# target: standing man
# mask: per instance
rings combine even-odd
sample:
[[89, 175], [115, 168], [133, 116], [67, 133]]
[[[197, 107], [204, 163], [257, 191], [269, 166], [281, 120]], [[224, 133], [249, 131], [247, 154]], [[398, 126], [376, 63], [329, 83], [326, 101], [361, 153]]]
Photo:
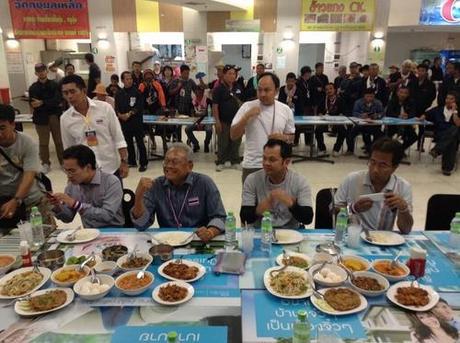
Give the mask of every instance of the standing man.
[[60, 106], [61, 102], [61, 97], [57, 82], [47, 79], [47, 69], [44, 64], [40, 63], [35, 65], [35, 74], [38, 80], [31, 85], [29, 89], [29, 97], [30, 105], [33, 109], [33, 120], [39, 139], [40, 157], [42, 165], [42, 172], [46, 174], [50, 171], [51, 167], [49, 152], [49, 141], [51, 132], [59, 162], [62, 166], [62, 161], [63, 146], [60, 127], [60, 118], [62, 111]]
[[61, 129], [64, 147], [67, 148], [71, 146], [81, 144], [89, 146], [95, 154], [98, 166], [103, 171], [109, 174], [114, 174], [121, 179], [127, 177], [128, 173], [128, 160], [127, 145], [124, 138], [119, 121], [112, 107], [107, 103], [89, 99], [86, 94], [86, 86], [84, 80], [78, 75], [65, 76], [62, 82], [62, 93], [64, 97], [71, 106], [62, 116], [61, 125]]
[[240, 163], [239, 149], [241, 142], [241, 138], [232, 141], [230, 134], [230, 130], [232, 122], [243, 102], [243, 92], [236, 81], [236, 77], [239, 70], [235, 65], [225, 65], [223, 69], [223, 79], [213, 92], [213, 99], [212, 112], [216, 122], [215, 127], [218, 138], [218, 151], [216, 165], [216, 171], [220, 172], [223, 170], [225, 162], [229, 161], [234, 169], [241, 170]]
[[[174, 106], [178, 113], [184, 115], [192, 115], [194, 111], [194, 108], [192, 100], [192, 92], [195, 91], [198, 86], [194, 80], [190, 79], [190, 70], [189, 66], [185, 65], [181, 65], [180, 70], [181, 75], [180, 78], [173, 80], [169, 89], [169, 94], [174, 97]], [[200, 81], [203, 86], [204, 89], [205, 86], [202, 80]]]
[[87, 93], [90, 98], [94, 97], [96, 95], [93, 93], [97, 84], [101, 82], [101, 71], [99, 67], [94, 61], [94, 55], [90, 53], [86, 53], [84, 57], [86, 62], [89, 66], [89, 73], [88, 80]]
[[349, 70], [350, 72], [346, 79], [341, 82], [339, 93], [344, 100], [345, 104], [345, 115], [352, 116], [354, 103], [359, 99], [362, 93], [362, 79], [359, 72], [359, 66], [357, 62], [352, 62], [349, 66]]
[[375, 63], [371, 63], [369, 66], [369, 76], [363, 79], [363, 89], [373, 89], [375, 93], [375, 98], [381, 101], [383, 106], [386, 106], [388, 99], [388, 94], [386, 81], [381, 77], [379, 75], [379, 66]]
[[67, 64], [66, 64], [64, 69], [65, 75], [66, 76], [70, 75], [74, 75], [75, 73], [75, 66], [73, 64], [69, 63]]
[[[420, 64], [417, 68], [417, 72], [418, 76], [417, 78], [418, 82], [417, 82], [414, 94], [411, 94], [411, 96], [414, 100], [416, 108], [416, 116], [419, 117], [426, 113], [427, 109], [431, 107], [433, 102], [436, 97], [436, 87], [434, 83], [428, 78], [428, 67], [424, 64]], [[423, 146], [423, 137], [425, 129], [423, 126], [419, 126], [418, 143], [417, 149], [424, 151]]]
[[297, 88], [296, 84], [297, 80], [296, 76], [293, 72], [289, 72], [286, 76], [286, 84], [280, 88], [279, 94], [278, 97], [278, 101], [279, 101], [287, 105], [294, 111], [295, 107], [295, 103], [297, 100]]
[[243, 183], [248, 175], [258, 170], [262, 169], [263, 151], [262, 147], [269, 138], [276, 138], [291, 142], [295, 131], [294, 117], [291, 109], [286, 105], [276, 100], [275, 99], [280, 87], [280, 80], [274, 73], [265, 73], [260, 75], [257, 94], [259, 99], [244, 103], [239, 109], [232, 122], [230, 133], [231, 140], [238, 140], [246, 133], [246, 140], [243, 163], [242, 179]]
[[[143, 81], [139, 84], [137, 88], [144, 97], [144, 112], [151, 115], [158, 115], [165, 111], [166, 107], [166, 100], [163, 88], [160, 82], [154, 79], [154, 75], [152, 69], [145, 69], [143, 75]], [[134, 81], [133, 84], [134, 87]]]
[[446, 97], [449, 92], [455, 92], [460, 94], [460, 62], [455, 62], [453, 65], [453, 70], [451, 74], [447, 74], [447, 67], [446, 72], [447, 75], [443, 83], [440, 88], [438, 95], [438, 103], [440, 106], [444, 106]]
[[347, 76], [347, 67], [344, 65], [342, 65], [338, 67], [338, 75], [334, 80], [334, 86], [337, 91], [338, 91], [343, 80], [345, 80]]
[[143, 104], [144, 100], [142, 95], [136, 87], [134, 87], [132, 77], [130, 71], [124, 71], [121, 75], [121, 79], [124, 86], [115, 96], [115, 111], [120, 121], [122, 129], [128, 148], [128, 163], [129, 167], [137, 167], [136, 156], [136, 152], [134, 146], [133, 139], [135, 139], [139, 154], [139, 164], [140, 162], [139, 172], [143, 172], [147, 170], [147, 166], [148, 162], [146, 148], [144, 142], [143, 117]]
[[133, 61], [132, 64], [132, 72], [133, 86], [137, 89], [142, 82], [143, 80], [142, 66], [140, 62], [138, 61]]
[[225, 66], [220, 64], [215, 66], [216, 70], [217, 78], [209, 83], [209, 86], [208, 84], [212, 94], [212, 91], [220, 85], [223, 80], [224, 74], [223, 70]]
[[106, 102], [111, 105], [114, 110], [115, 108], [115, 101], [113, 97], [109, 96], [106, 90], [106, 87], [101, 83], [97, 85], [94, 92], [97, 95], [92, 99], [101, 101]]
[[314, 100], [315, 106], [314, 105], [315, 110], [315, 114], [316, 116], [317, 112], [318, 105], [324, 103], [326, 96], [325, 88], [326, 86], [329, 82], [328, 76], [324, 74], [324, 64], [321, 62], [319, 62], [315, 64], [315, 73], [312, 77], [313, 87], [315, 88], [316, 92], [316, 96]]
[[244, 91], [244, 95], [245, 101], [251, 101], [257, 99], [257, 95], [258, 83], [260, 79], [260, 77], [265, 71], [265, 65], [262, 63], [258, 63], [256, 66], [256, 75], [250, 78], [247, 83]]

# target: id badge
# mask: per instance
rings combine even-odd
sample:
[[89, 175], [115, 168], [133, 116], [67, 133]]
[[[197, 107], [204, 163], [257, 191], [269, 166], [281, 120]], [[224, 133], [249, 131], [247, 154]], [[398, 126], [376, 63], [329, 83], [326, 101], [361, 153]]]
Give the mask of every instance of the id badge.
[[90, 130], [85, 131], [86, 141], [87, 139], [87, 145], [91, 147], [92, 146], [97, 146], [98, 144], [97, 136], [95, 130], [88, 129]]
[[130, 107], [134, 107], [136, 103], [136, 97], [130, 97]]
[[183, 87], [180, 91], [180, 96], [183, 97], [185, 96], [185, 90]]

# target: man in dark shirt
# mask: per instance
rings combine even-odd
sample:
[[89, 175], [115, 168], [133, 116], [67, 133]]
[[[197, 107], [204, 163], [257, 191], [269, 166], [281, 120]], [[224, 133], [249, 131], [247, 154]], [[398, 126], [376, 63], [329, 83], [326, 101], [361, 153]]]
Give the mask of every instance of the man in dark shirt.
[[30, 105], [33, 109], [33, 120], [39, 139], [39, 150], [43, 173], [49, 172], [51, 163], [49, 153], [49, 140], [51, 132], [59, 162], [62, 166], [62, 159], [63, 147], [60, 128], [60, 116], [62, 112], [60, 105], [62, 100], [57, 83], [47, 78], [47, 68], [43, 63], [35, 64], [35, 73], [38, 80], [31, 85], [29, 89], [29, 97]]
[[[303, 66], [300, 71], [300, 76], [297, 81], [296, 86], [296, 95], [294, 116], [310, 116], [315, 114], [314, 111], [315, 102], [317, 92], [312, 79], [312, 69], [308, 66]], [[301, 133], [304, 133], [305, 137], [305, 144], [312, 144], [312, 138], [313, 126], [309, 125], [304, 125], [302, 126], [296, 126], [294, 141], [294, 146], [298, 145]]]
[[121, 75], [121, 79], [124, 86], [115, 96], [115, 111], [120, 121], [123, 133], [127, 144], [128, 152], [128, 163], [130, 167], [137, 167], [136, 158], [136, 154], [133, 142], [133, 138], [135, 138], [139, 154], [139, 164], [140, 162], [139, 172], [143, 172], [146, 171], [148, 163], [146, 149], [144, 142], [143, 117], [143, 104], [144, 100], [142, 94], [133, 85], [133, 80], [130, 71], [124, 71]]
[[280, 90], [278, 96], [278, 101], [279, 101], [287, 105], [293, 110], [295, 109], [295, 103], [297, 100], [297, 88], [296, 83], [297, 79], [295, 74], [291, 72], [289, 72], [286, 76], [286, 84], [280, 88]]
[[132, 70], [133, 86], [137, 89], [142, 82], [143, 80], [142, 66], [140, 62], [138, 61], [133, 61], [132, 64]]
[[89, 72], [87, 90], [88, 97], [92, 98], [95, 96], [94, 91], [95, 88], [97, 84], [101, 82], [101, 71], [99, 67], [94, 61], [94, 55], [90, 53], [86, 53], [84, 57], [86, 62], [89, 66]]
[[[400, 87], [397, 92], [397, 96], [389, 101], [386, 111], [386, 116], [391, 117], [406, 119], [412, 118], [416, 116], [416, 106], [413, 100], [410, 96], [410, 90], [406, 87]], [[388, 132], [389, 138], [396, 134], [400, 134], [403, 139], [403, 149], [405, 150], [409, 148], [413, 143], [417, 141], [417, 135], [413, 126], [403, 125], [405, 126], [393, 126], [388, 127]]]
[[346, 79], [341, 82], [339, 93], [344, 100], [345, 104], [344, 114], [348, 116], [352, 115], [354, 103], [361, 97], [362, 91], [362, 79], [359, 73], [358, 66], [359, 66], [356, 62], [352, 62], [349, 66], [349, 70], [350, 72]]
[[64, 68], [65, 76], [72, 75], [76, 74], [75, 73], [75, 66], [73, 64], [69, 63], [67, 64], [66, 64]]
[[106, 91], [108, 95], [114, 98], [115, 98], [116, 93], [121, 90], [121, 87], [119, 85], [119, 76], [116, 74], [112, 74], [110, 78], [110, 84], [107, 86]]
[[435, 57], [433, 61], [433, 65], [431, 68], [431, 73], [432, 71], [431, 77], [431, 81], [436, 82], [434, 81], [438, 81], [442, 82], [444, 77], [443, 72], [441, 65], [441, 59], [438, 55], [437, 57]]
[[260, 63], [256, 65], [256, 75], [250, 78], [247, 83], [244, 92], [244, 97], [245, 101], [249, 101], [257, 99], [257, 94], [258, 82], [261, 74], [262, 75], [265, 71], [265, 65], [262, 63]]
[[375, 98], [381, 101], [384, 107], [387, 105], [388, 99], [388, 94], [386, 82], [383, 78], [379, 76], [379, 67], [377, 63], [373, 63], [369, 65], [369, 76], [363, 79], [363, 84], [362, 89], [370, 89], [368, 88], [374, 89], [375, 93]]
[[315, 73], [312, 77], [313, 87], [315, 88], [316, 92], [316, 98], [314, 99], [315, 105], [314, 107], [315, 111], [315, 115], [316, 114], [318, 105], [322, 103], [324, 103], [326, 96], [325, 87], [329, 82], [328, 76], [324, 74], [324, 64], [320, 62], [319, 62], [315, 64]]
[[446, 77], [440, 89], [438, 96], [438, 104], [442, 107], [445, 103], [445, 99], [448, 93], [453, 92], [459, 93], [460, 95], [460, 62], [455, 62], [453, 65], [453, 71], [451, 75], [452, 76], [446, 76]]
[[230, 130], [231, 124], [243, 101], [243, 92], [236, 81], [237, 71], [240, 69], [233, 65], [225, 65], [223, 69], [223, 81], [213, 90], [213, 102], [212, 109], [213, 115], [216, 121], [215, 128], [218, 135], [218, 152], [216, 164], [216, 171], [222, 171], [225, 162], [229, 161], [234, 169], [240, 169], [240, 160], [239, 149], [241, 142], [241, 138], [235, 140], [231, 140], [230, 135]]
[[341, 83], [347, 76], [347, 68], [345, 65], [341, 65], [338, 69], [338, 75], [334, 80], [334, 86], [337, 91], [339, 90]]
[[[430, 108], [433, 102], [436, 97], [436, 87], [432, 81], [428, 79], [428, 68], [425, 64], [421, 64], [417, 66], [418, 81], [415, 90], [414, 94], [411, 94], [411, 96], [414, 100], [416, 108], [416, 116], [419, 117], [425, 113], [428, 108]], [[419, 126], [418, 149], [422, 149], [423, 153], [423, 138], [425, 130], [423, 126]]]
[[[199, 86], [189, 77], [190, 73], [190, 67], [184, 64], [180, 68], [181, 77], [177, 79], [173, 80], [169, 89], [169, 94], [174, 97], [174, 106], [178, 113], [182, 115], [192, 115], [194, 111], [193, 103], [192, 98], [192, 92]], [[200, 81], [202, 84], [203, 82], [201, 79]], [[203, 89], [205, 86], [203, 83]]]

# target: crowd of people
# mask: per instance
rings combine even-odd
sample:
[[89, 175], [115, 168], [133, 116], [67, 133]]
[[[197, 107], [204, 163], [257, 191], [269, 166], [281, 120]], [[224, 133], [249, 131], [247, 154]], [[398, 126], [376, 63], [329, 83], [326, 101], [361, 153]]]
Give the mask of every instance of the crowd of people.
[[[242, 223], [258, 225], [264, 210], [271, 210], [275, 227], [299, 228], [312, 222], [313, 214], [310, 186], [304, 176], [289, 169], [293, 149], [299, 142], [300, 134], [304, 133], [307, 144], [316, 139], [319, 154], [326, 153], [325, 128], [295, 127], [295, 116], [321, 115], [358, 117], [365, 120], [378, 119], [384, 116], [427, 119], [433, 121], [436, 144], [430, 152], [434, 159], [441, 154], [443, 174], [449, 175], [454, 168], [459, 139], [460, 118], [457, 109], [457, 93], [460, 89], [460, 63], [448, 63], [444, 75], [436, 58], [432, 66], [425, 62], [414, 67], [411, 61], [403, 61], [400, 72], [397, 66], [390, 66], [391, 73], [386, 80], [381, 77], [378, 65], [361, 66], [357, 63], [339, 67], [337, 76], [332, 83], [323, 72], [324, 64], [316, 63], [314, 72], [309, 66], [301, 67], [299, 78], [293, 73], [288, 73], [283, 87], [275, 73], [266, 72], [263, 64], [257, 64], [256, 75], [246, 82], [239, 75], [240, 67], [233, 65], [217, 65], [217, 79], [205, 84], [202, 73], [197, 75], [197, 82], [191, 78], [189, 65], [182, 65], [178, 70], [155, 61], [153, 69], [142, 69], [141, 63], [134, 61], [131, 70], [112, 75], [109, 85], [100, 84], [101, 72], [90, 53], [85, 57], [90, 69], [88, 82], [76, 74], [74, 66], [66, 64], [63, 77], [57, 70], [51, 71], [55, 80], [49, 80], [50, 70], [58, 66], [35, 65], [37, 80], [29, 89], [30, 104], [39, 141], [38, 148], [26, 134], [15, 130], [14, 108], [0, 104], [0, 184], [4, 186], [0, 200], [0, 224], [26, 218], [32, 206], [39, 206], [46, 223], [53, 224], [55, 217], [65, 222], [72, 221], [78, 212], [85, 227], [121, 227], [128, 222], [142, 230], [156, 222], [162, 227], [197, 227], [197, 235], [206, 242], [223, 231], [226, 214], [218, 188], [209, 176], [193, 172], [193, 153], [201, 150], [194, 130], [205, 130], [204, 152], [208, 153], [213, 129], [199, 120], [185, 128], [188, 143], [183, 145], [180, 126], [160, 131], [153, 125], [143, 125], [143, 114], [205, 116], [211, 113], [215, 120], [215, 131], [218, 137], [216, 171], [221, 172], [227, 165], [242, 171], [243, 192], [240, 215]], [[338, 156], [345, 141], [349, 152], [353, 154], [356, 137], [361, 133], [369, 158], [368, 169], [347, 175], [334, 196], [337, 207], [346, 207], [361, 217], [362, 224], [369, 228], [392, 229], [395, 223], [400, 231], [406, 233], [412, 229], [412, 192], [409, 182], [393, 174], [405, 156], [405, 150], [418, 141], [418, 149], [423, 149], [423, 132], [411, 126], [392, 127], [384, 132], [377, 126], [343, 125], [329, 133], [337, 136], [332, 155]], [[138, 167], [140, 172], [147, 171], [148, 155], [144, 140], [147, 133], [154, 143], [156, 134], [173, 143], [165, 153], [163, 164], [164, 175], [155, 179], [144, 177], [138, 183], [134, 205], [127, 217], [122, 212], [123, 180], [128, 176], [130, 167]], [[49, 142], [50, 132], [53, 137], [59, 162], [69, 181], [64, 192], [45, 191], [36, 176], [50, 171]], [[374, 201], [361, 195], [385, 192], [383, 201]], [[242, 164], [239, 152], [243, 135], [245, 140]], [[384, 206], [391, 211], [381, 211]]]

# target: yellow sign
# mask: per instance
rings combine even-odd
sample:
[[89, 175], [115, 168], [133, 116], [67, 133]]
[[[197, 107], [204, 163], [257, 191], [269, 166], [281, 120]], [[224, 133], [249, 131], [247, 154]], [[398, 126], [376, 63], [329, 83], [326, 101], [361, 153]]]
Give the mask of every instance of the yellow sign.
[[375, 0], [302, 0], [301, 31], [372, 31], [373, 29], [375, 14]]

